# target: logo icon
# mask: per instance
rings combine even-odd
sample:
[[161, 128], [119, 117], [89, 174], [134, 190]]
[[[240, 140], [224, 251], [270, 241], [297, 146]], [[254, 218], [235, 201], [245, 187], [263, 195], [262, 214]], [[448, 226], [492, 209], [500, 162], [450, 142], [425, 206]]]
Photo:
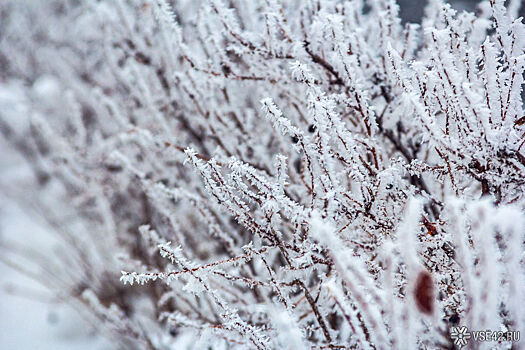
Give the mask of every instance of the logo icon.
[[466, 345], [467, 345], [468, 341], [471, 337], [471, 335], [467, 328], [468, 327], [462, 326], [464, 327], [452, 327], [450, 331], [450, 335], [453, 340], [454, 340], [454, 344], [458, 346], [460, 348]]

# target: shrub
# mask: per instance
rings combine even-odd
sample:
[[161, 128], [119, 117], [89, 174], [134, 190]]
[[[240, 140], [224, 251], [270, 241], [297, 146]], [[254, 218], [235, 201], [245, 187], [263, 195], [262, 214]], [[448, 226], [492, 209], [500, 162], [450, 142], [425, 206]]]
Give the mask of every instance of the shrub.
[[[117, 1], [113, 2], [53, 0], [39, 3], [10, 0], [1, 2], [0, 54], [2, 90], [0, 125], [2, 136], [30, 163], [35, 178], [15, 187], [3, 183], [2, 191], [33, 208], [63, 240], [63, 250], [41, 277], [57, 296], [82, 307], [87, 316], [100, 321], [97, 328], [125, 348], [162, 349], [447, 349], [453, 347], [448, 328], [459, 324], [475, 330], [522, 330], [525, 321], [523, 272], [525, 159], [522, 89], [525, 60], [525, 27], [516, 16], [520, 1], [512, 1], [507, 11], [502, 0], [483, 1], [477, 13], [457, 13], [441, 0], [430, 0], [422, 24], [401, 24], [395, 0], [240, 1]], [[478, 343], [485, 347], [510, 348], [511, 343]]]

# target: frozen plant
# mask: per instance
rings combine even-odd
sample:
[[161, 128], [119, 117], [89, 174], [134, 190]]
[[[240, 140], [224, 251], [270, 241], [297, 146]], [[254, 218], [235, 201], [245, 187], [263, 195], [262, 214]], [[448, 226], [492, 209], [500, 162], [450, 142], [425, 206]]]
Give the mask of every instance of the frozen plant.
[[[482, 0], [476, 13], [458, 13], [442, 0], [430, 0], [421, 24], [402, 24], [395, 0], [246, 0], [38, 1], [3, 0], [0, 4], [0, 131], [6, 141], [27, 160], [35, 177], [1, 184], [1, 192], [21, 202], [62, 238], [62, 250], [56, 259], [41, 267], [40, 279], [62, 300], [75, 305], [120, 347], [132, 349], [453, 349], [450, 327], [462, 324], [472, 330], [525, 330], [524, 236], [525, 230], [525, 123], [522, 94], [525, 65], [525, 27], [517, 14], [521, 1]], [[523, 342], [469, 343], [470, 347], [503, 349], [524, 346]], [[29, 242], [24, 249], [6, 248], [8, 253], [34, 259], [28, 248], [39, 250]]]

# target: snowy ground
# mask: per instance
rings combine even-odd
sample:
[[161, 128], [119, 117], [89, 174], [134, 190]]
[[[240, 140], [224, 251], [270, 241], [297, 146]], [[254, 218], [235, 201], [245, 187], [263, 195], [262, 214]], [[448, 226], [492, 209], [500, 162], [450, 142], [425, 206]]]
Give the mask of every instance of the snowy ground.
[[[67, 306], [50, 302], [50, 296], [40, 284], [0, 262], [0, 350], [24, 350], [28, 349], [49, 350], [81, 350], [85, 349], [96, 350], [102, 350], [111, 349], [107, 341], [96, 336], [76, 312]], [[0, 193], [0, 244], [19, 242], [29, 242], [43, 253], [52, 255], [49, 249], [52, 241], [48, 232], [11, 200], [7, 198]], [[8, 156], [9, 152], [6, 145], [0, 142], [1, 155], [0, 160], [0, 181], [4, 184], [24, 174], [24, 168], [16, 157]], [[0, 253], [4, 258], [7, 254], [6, 248], [0, 245]]]

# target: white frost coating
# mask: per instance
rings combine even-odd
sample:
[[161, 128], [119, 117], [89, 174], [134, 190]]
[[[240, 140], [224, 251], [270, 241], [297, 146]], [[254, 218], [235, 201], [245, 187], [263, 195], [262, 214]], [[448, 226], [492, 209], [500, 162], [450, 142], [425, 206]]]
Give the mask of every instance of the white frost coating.
[[272, 324], [278, 331], [276, 346], [280, 349], [293, 350], [305, 350], [309, 348], [306, 344], [304, 332], [297, 326], [297, 320], [293, 318], [287, 310], [281, 309], [274, 309], [269, 312], [272, 322]]
[[50, 260], [31, 239], [22, 246], [2, 242], [0, 260], [44, 283], [58, 299], [73, 303], [93, 319], [118, 348], [155, 350], [166, 349], [451, 349], [450, 329], [456, 322], [471, 329], [519, 330], [525, 326], [524, 295], [525, 122], [522, 93], [525, 68], [525, 25], [517, 18], [518, 1], [482, 1], [478, 13], [458, 12], [442, 0], [430, 0], [421, 24], [402, 23], [395, 0], [299, 1], [260, 0], [40, 1], [0, 0], [0, 143], [8, 158], [24, 159], [27, 176], [0, 176], [0, 195], [15, 199], [49, 226], [61, 243]]

